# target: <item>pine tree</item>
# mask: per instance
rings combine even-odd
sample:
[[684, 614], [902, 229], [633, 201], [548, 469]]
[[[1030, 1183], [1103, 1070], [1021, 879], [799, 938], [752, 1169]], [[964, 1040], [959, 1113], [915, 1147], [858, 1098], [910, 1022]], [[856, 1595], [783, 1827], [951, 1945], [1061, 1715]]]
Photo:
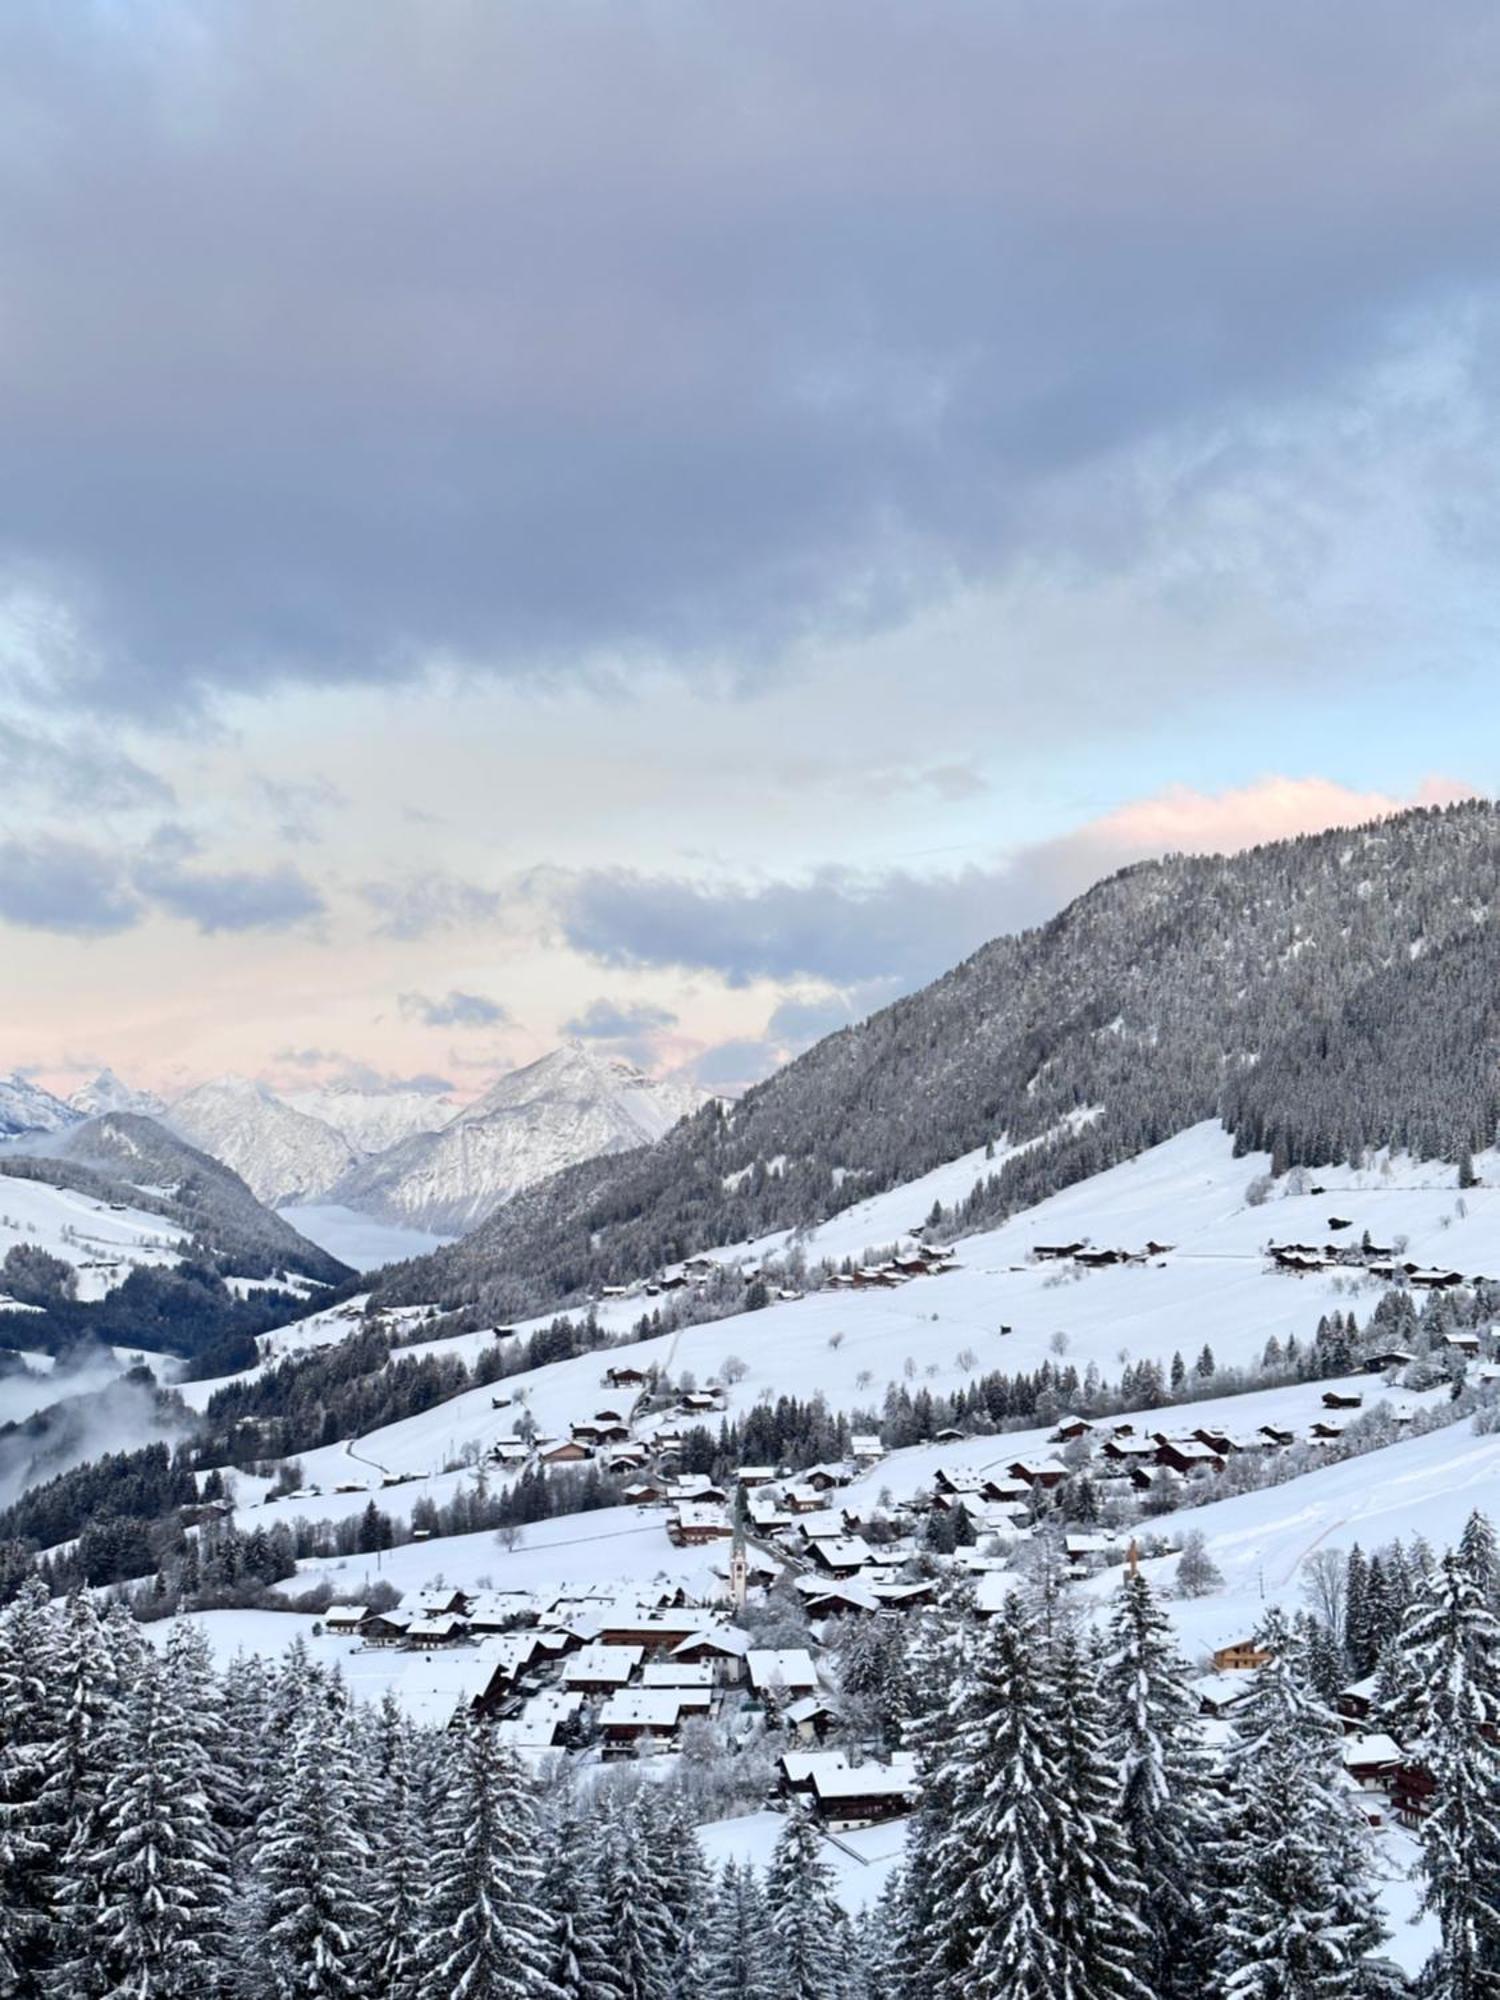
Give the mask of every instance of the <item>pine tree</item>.
[[48, 1748], [56, 1731], [53, 1691], [58, 1681], [59, 1634], [44, 1585], [33, 1575], [0, 1618], [0, 1990], [27, 2000], [39, 1993], [57, 1941], [50, 1911], [48, 1850], [41, 1799], [47, 1773]]
[[171, 1659], [141, 1663], [110, 1743], [110, 1771], [99, 1816], [100, 1846], [86, 1858], [95, 1902], [88, 1931], [87, 1987], [79, 1978], [67, 1990], [150, 2000], [203, 2000], [224, 1989], [223, 1948], [229, 1869], [210, 1806], [211, 1751], [202, 1719], [184, 1699], [184, 1683], [173, 1674]]
[[1258, 1641], [1272, 1656], [1258, 1672], [1231, 1771], [1229, 1825], [1222, 1859], [1225, 1885], [1219, 1926], [1219, 1975], [1229, 2000], [1351, 2000], [1365, 1990], [1364, 1960], [1384, 1936], [1369, 1883], [1368, 1843], [1357, 1810], [1343, 1790], [1337, 1727], [1300, 1678], [1291, 1631], [1280, 1613], [1272, 1613]]
[[1431, 1971], [1444, 2000], [1491, 2000], [1500, 1990], [1500, 1750], [1493, 1739], [1500, 1722], [1500, 1622], [1485, 1601], [1469, 1550], [1469, 1559], [1457, 1551], [1444, 1559], [1427, 1604], [1414, 1607], [1402, 1640], [1407, 1701], [1422, 1759], [1436, 1787], [1420, 1833], [1426, 1879], [1425, 1907], [1438, 1916], [1443, 1940]]
[[372, 1913], [366, 1936], [367, 1989], [386, 2000], [421, 2000], [421, 1941], [430, 1886], [427, 1828], [419, 1815], [413, 1730], [387, 1693], [376, 1725], [379, 1765], [379, 1810], [366, 1836], [372, 1845], [368, 1897]]
[[705, 1942], [704, 2000], [771, 2000], [768, 1909], [754, 1870], [728, 1862], [713, 1899]]
[[119, 1708], [120, 1690], [109, 1643], [91, 1596], [80, 1591], [68, 1599], [58, 1635], [59, 1702], [50, 1737], [42, 1753], [43, 1775], [34, 1823], [35, 1834], [45, 1850], [48, 1893], [57, 1921], [50, 1952], [56, 1968], [48, 1980], [53, 1990], [68, 1997], [83, 1992], [75, 1967], [88, 1959], [92, 1946], [90, 1928], [97, 1887], [86, 1864], [99, 1839], [99, 1820], [114, 1747], [106, 1750], [111, 1721]]
[[1149, 1930], [1145, 1978], [1162, 2000], [1187, 2000], [1203, 1990], [1207, 1948], [1203, 1902], [1204, 1859], [1208, 1850], [1211, 1819], [1208, 1767], [1201, 1746], [1195, 1700], [1171, 1624], [1143, 1574], [1133, 1570], [1120, 1586], [1110, 1627], [1110, 1648], [1101, 1684], [1108, 1747], [1119, 1777], [1121, 1827], [1144, 1892], [1140, 1910]]
[[605, 1917], [583, 1823], [573, 1811], [564, 1809], [549, 1827], [545, 1841], [546, 1857], [537, 1895], [549, 1919], [543, 1979], [564, 2000], [604, 2000], [618, 1991], [607, 1949]]
[[775, 1844], [767, 1874], [768, 1917], [771, 1951], [771, 1991], [775, 2000], [839, 2000], [845, 1991], [847, 1956], [846, 1921], [833, 1893], [833, 1872], [821, 1854], [819, 1835], [808, 1810], [794, 1800]]
[[551, 2000], [543, 1977], [549, 1926], [535, 1895], [540, 1872], [536, 1815], [528, 1781], [487, 1724], [470, 1720], [459, 1731], [450, 1760], [449, 1789], [431, 1836], [431, 1889], [422, 1949], [426, 1987], [456, 2000]]
[[365, 1899], [368, 1856], [351, 1805], [355, 1776], [342, 1720], [309, 1702], [280, 1751], [284, 1761], [260, 1827], [244, 1955], [248, 1990], [255, 2000], [355, 2000], [362, 1995], [361, 1962], [364, 1938], [372, 1913]]
[[618, 1810], [601, 1825], [598, 1864], [609, 1956], [622, 2000], [672, 2000], [672, 1971], [678, 1944], [675, 1928], [650, 1864], [639, 1816], [627, 1810]]

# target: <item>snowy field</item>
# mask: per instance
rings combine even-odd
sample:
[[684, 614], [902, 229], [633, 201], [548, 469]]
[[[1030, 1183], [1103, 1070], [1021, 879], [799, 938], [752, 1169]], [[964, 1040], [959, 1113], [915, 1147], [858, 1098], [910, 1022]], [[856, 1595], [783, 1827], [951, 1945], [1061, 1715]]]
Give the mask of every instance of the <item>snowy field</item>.
[[17, 1243], [39, 1248], [75, 1267], [79, 1299], [95, 1301], [123, 1280], [133, 1266], [176, 1264], [186, 1242], [181, 1232], [160, 1216], [128, 1206], [117, 1208], [79, 1192], [11, 1176], [0, 1176], [0, 1260]]

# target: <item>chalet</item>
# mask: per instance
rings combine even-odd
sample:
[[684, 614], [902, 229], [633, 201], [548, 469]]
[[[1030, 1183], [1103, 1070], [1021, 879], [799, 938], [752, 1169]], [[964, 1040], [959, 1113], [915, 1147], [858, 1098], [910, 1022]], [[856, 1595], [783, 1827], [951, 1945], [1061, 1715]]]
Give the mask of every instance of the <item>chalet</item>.
[[1347, 1724], [1362, 1724], [1368, 1721], [1373, 1709], [1376, 1690], [1376, 1676], [1370, 1675], [1343, 1688], [1338, 1694], [1336, 1705], [1339, 1716]]
[[760, 1533], [773, 1533], [792, 1524], [793, 1517], [773, 1495], [761, 1492], [752, 1492], [749, 1496], [746, 1509], [751, 1525]]
[[688, 1475], [667, 1480], [667, 1496], [676, 1503], [688, 1501], [724, 1505], [728, 1496], [724, 1489], [715, 1485], [706, 1475]]
[[324, 1617], [324, 1626], [328, 1633], [350, 1635], [357, 1633], [370, 1615], [365, 1605], [336, 1605], [331, 1607]]
[[1078, 1416], [1069, 1414], [1059, 1418], [1057, 1425], [1051, 1436], [1051, 1442], [1071, 1442], [1083, 1438], [1091, 1433], [1093, 1426], [1089, 1421]]
[[1259, 1433], [1275, 1446], [1284, 1447], [1291, 1446], [1296, 1440], [1296, 1432], [1287, 1426], [1268, 1422], [1259, 1427]]
[[630, 1482], [623, 1488], [622, 1497], [630, 1505], [651, 1505], [663, 1501], [666, 1492], [660, 1482], [648, 1476]]
[[1154, 1439], [1116, 1433], [1107, 1438], [1101, 1448], [1101, 1456], [1107, 1460], [1126, 1465], [1137, 1462], [1154, 1460], [1159, 1447]]
[[466, 1617], [472, 1605], [471, 1595], [457, 1588], [439, 1586], [422, 1589], [404, 1604], [404, 1610], [423, 1616], [433, 1616], [450, 1613]]
[[1321, 1398], [1322, 1406], [1327, 1410], [1352, 1409], [1362, 1407], [1363, 1392], [1333, 1389], [1324, 1392]]
[[648, 1455], [642, 1446], [631, 1443], [619, 1443], [605, 1453], [605, 1462], [612, 1473], [640, 1471], [645, 1465]]
[[518, 1624], [535, 1624], [535, 1607], [528, 1593], [514, 1591], [490, 1591], [476, 1594], [470, 1601], [467, 1619], [471, 1632], [477, 1634], [494, 1633], [513, 1630]]
[[915, 1802], [917, 1789], [914, 1757], [898, 1753], [889, 1765], [870, 1764], [852, 1767], [843, 1762], [831, 1767], [819, 1762], [811, 1771], [809, 1788], [817, 1815], [829, 1831], [843, 1831], [878, 1823], [908, 1813]]
[[590, 1419], [570, 1425], [572, 1440], [593, 1447], [628, 1443], [631, 1434], [629, 1426], [621, 1422]]
[[404, 1633], [403, 1644], [420, 1649], [451, 1646], [466, 1641], [469, 1636], [468, 1621], [454, 1612], [414, 1617]]
[[786, 1705], [782, 1713], [783, 1725], [800, 1741], [806, 1743], [821, 1743], [837, 1719], [837, 1711], [819, 1695], [814, 1694], [800, 1697]]
[[1218, 1672], [1232, 1672], [1257, 1669], [1267, 1664], [1271, 1656], [1253, 1637], [1244, 1637], [1223, 1643], [1212, 1650], [1212, 1664]]
[[930, 1579], [907, 1582], [891, 1581], [877, 1581], [864, 1586], [871, 1590], [882, 1606], [893, 1609], [900, 1609], [915, 1605], [931, 1603], [936, 1597], [936, 1582]]
[[844, 1487], [851, 1483], [854, 1469], [842, 1463], [823, 1463], [810, 1468], [803, 1474], [803, 1482], [825, 1493], [836, 1487]]
[[1397, 1818], [1407, 1827], [1417, 1828], [1432, 1808], [1432, 1802], [1437, 1789], [1436, 1779], [1425, 1764], [1417, 1760], [1403, 1761], [1398, 1766], [1390, 1781], [1390, 1799]]
[[1408, 1268], [1407, 1275], [1409, 1283], [1416, 1288], [1444, 1290], [1462, 1286], [1465, 1281], [1462, 1273], [1453, 1270]]
[[539, 1445], [537, 1455], [539, 1463], [546, 1465], [570, 1464], [584, 1462], [593, 1456], [592, 1447], [575, 1437], [553, 1440]]
[[885, 1449], [879, 1437], [873, 1434], [856, 1434], [851, 1438], [850, 1445], [853, 1456], [861, 1466], [867, 1467], [876, 1463], [884, 1457]]
[[1449, 1332], [1444, 1337], [1443, 1344], [1446, 1349], [1468, 1355], [1477, 1355], [1480, 1350], [1480, 1339], [1478, 1333], [1467, 1331]]
[[712, 1667], [717, 1682], [736, 1683], [744, 1679], [746, 1658], [749, 1650], [749, 1636], [737, 1628], [725, 1626], [701, 1631], [685, 1639], [672, 1649], [671, 1658], [687, 1663], [704, 1662]]
[[1084, 1248], [1074, 1252], [1073, 1261], [1081, 1267], [1088, 1269], [1105, 1268], [1124, 1263], [1127, 1259], [1126, 1252], [1119, 1250], [1090, 1249]]
[[1343, 1436], [1346, 1426], [1342, 1419], [1318, 1419], [1309, 1426], [1309, 1439], [1324, 1443], [1335, 1442]]
[[874, 1613], [880, 1609], [880, 1600], [873, 1589], [858, 1581], [839, 1581], [816, 1575], [803, 1575], [795, 1578], [795, 1587], [810, 1617], [816, 1618]]
[[492, 1461], [503, 1466], [520, 1466], [530, 1457], [530, 1448], [524, 1440], [519, 1438], [511, 1438], [498, 1441], [491, 1446], [489, 1455]]
[[1063, 1261], [1071, 1259], [1086, 1247], [1081, 1239], [1080, 1241], [1064, 1244], [1039, 1244], [1034, 1247], [1032, 1254], [1039, 1261]]
[[842, 1510], [823, 1508], [814, 1513], [801, 1516], [796, 1524], [804, 1541], [810, 1545], [816, 1542], [842, 1538], [846, 1531]]
[[1068, 1468], [1059, 1461], [1052, 1459], [1039, 1460], [1023, 1459], [1012, 1463], [1008, 1468], [1009, 1476], [1033, 1488], [1049, 1490], [1060, 1484], [1068, 1476]]
[[579, 1651], [566, 1661], [563, 1671], [563, 1684], [570, 1689], [603, 1693], [629, 1686], [641, 1664], [644, 1650], [640, 1645], [607, 1645], [596, 1642]]
[[673, 1508], [667, 1523], [667, 1535], [675, 1547], [703, 1546], [733, 1536], [733, 1526], [722, 1506], [707, 1502], [682, 1502]]
[[1152, 1257], [1160, 1257], [1171, 1253], [1175, 1246], [1171, 1244], [1161, 1242], [1151, 1239], [1145, 1244], [1145, 1255]]
[[798, 1515], [822, 1511], [825, 1505], [824, 1489], [809, 1483], [799, 1483], [788, 1486], [783, 1492], [782, 1503], [788, 1512]]
[[1223, 1471], [1224, 1459], [1209, 1446], [1195, 1438], [1166, 1440], [1157, 1447], [1156, 1461], [1158, 1465], [1184, 1476], [1205, 1471]]
[[975, 1472], [948, 1469], [940, 1466], [935, 1472], [933, 1481], [935, 1492], [953, 1495], [978, 1494], [983, 1484], [983, 1475]]
[[1366, 1373], [1382, 1373], [1410, 1365], [1416, 1358], [1411, 1351], [1399, 1348], [1388, 1348], [1362, 1357], [1361, 1366]]
[[522, 1751], [540, 1752], [555, 1747], [561, 1734], [581, 1712], [584, 1699], [582, 1693], [548, 1689], [533, 1695], [526, 1703], [520, 1715], [506, 1719], [496, 1725], [496, 1733], [509, 1747]]
[[1119, 1560], [1121, 1552], [1113, 1537], [1107, 1535], [1069, 1532], [1064, 1536], [1064, 1550], [1070, 1567], [1076, 1570], [1091, 1569], [1110, 1560]]
[[685, 1415], [698, 1415], [722, 1411], [726, 1407], [722, 1393], [705, 1390], [684, 1393], [678, 1400], [678, 1409]]
[[736, 1469], [735, 1478], [738, 1485], [748, 1490], [752, 1490], [772, 1483], [777, 1475], [776, 1468], [767, 1466], [743, 1466]]
[[955, 1426], [945, 1426], [935, 1432], [933, 1441], [941, 1443], [946, 1442], [959, 1442], [964, 1440], [967, 1434], [961, 1429]]
[[1188, 1690], [1197, 1700], [1200, 1714], [1220, 1718], [1234, 1714], [1248, 1702], [1252, 1689], [1253, 1675], [1244, 1671], [1208, 1674], [1192, 1681]]
[[612, 1692], [599, 1711], [599, 1727], [606, 1747], [624, 1748], [648, 1741], [664, 1742], [676, 1738], [684, 1712], [681, 1690], [666, 1689], [624, 1688]]
[[750, 1647], [745, 1658], [751, 1690], [763, 1699], [781, 1703], [790, 1697], [815, 1693], [818, 1685], [816, 1670], [811, 1654], [804, 1648], [763, 1649]]
[[649, 1379], [648, 1371], [632, 1365], [620, 1365], [607, 1368], [604, 1379], [606, 1385], [612, 1388], [637, 1388], [645, 1386]]
[[1270, 1250], [1271, 1258], [1278, 1268], [1302, 1274], [1324, 1270], [1328, 1261], [1323, 1251], [1312, 1246], [1298, 1245], [1273, 1246]]
[[599, 1619], [599, 1637], [605, 1644], [638, 1646], [651, 1655], [674, 1653], [681, 1642], [701, 1632], [711, 1620], [711, 1614], [702, 1610], [658, 1608], [650, 1611], [634, 1611], [621, 1606], [610, 1606]]
[[857, 1536], [848, 1536], [830, 1540], [822, 1538], [812, 1544], [812, 1554], [819, 1568], [828, 1575], [840, 1579], [858, 1575], [872, 1559], [872, 1553], [863, 1539]]
[[783, 1797], [809, 1798], [812, 1794], [814, 1772], [820, 1769], [848, 1768], [847, 1757], [843, 1751], [812, 1753], [800, 1751], [785, 1751], [777, 1759], [779, 1771], [778, 1788]]
[[1377, 1791], [1389, 1796], [1404, 1757], [1400, 1747], [1387, 1733], [1346, 1735], [1341, 1746], [1344, 1770], [1362, 1791]]
[[659, 1660], [649, 1660], [642, 1666], [641, 1685], [647, 1688], [667, 1688], [702, 1691], [711, 1690], [715, 1684], [713, 1665], [708, 1662], [689, 1662], [673, 1656]]

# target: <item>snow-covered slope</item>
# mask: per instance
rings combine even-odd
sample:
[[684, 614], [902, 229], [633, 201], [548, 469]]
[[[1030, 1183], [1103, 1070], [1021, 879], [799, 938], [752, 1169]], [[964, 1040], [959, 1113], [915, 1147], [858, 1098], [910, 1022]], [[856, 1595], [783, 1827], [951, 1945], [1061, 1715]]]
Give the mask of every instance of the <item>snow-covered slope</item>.
[[68, 1099], [68, 1106], [82, 1118], [93, 1118], [113, 1112], [137, 1113], [146, 1116], [161, 1117], [166, 1108], [163, 1100], [153, 1092], [133, 1088], [120, 1079], [112, 1069], [106, 1067], [93, 1080], [74, 1091]]
[[262, 1084], [237, 1076], [227, 1076], [198, 1087], [173, 1103], [166, 1121], [193, 1144], [236, 1171], [262, 1202], [272, 1206], [312, 1199], [328, 1191], [355, 1161], [355, 1151], [346, 1138], [322, 1121], [293, 1108]]
[[357, 1154], [377, 1154], [416, 1134], [437, 1131], [454, 1117], [456, 1106], [446, 1096], [409, 1090], [384, 1092], [364, 1090], [353, 1084], [335, 1084], [323, 1089], [281, 1093], [281, 1100], [303, 1115], [317, 1119], [340, 1134]]
[[17, 1073], [0, 1079], [0, 1138], [27, 1133], [60, 1131], [77, 1122], [80, 1115], [61, 1100]]
[[622, 1058], [602, 1056], [575, 1041], [531, 1065], [507, 1075], [439, 1132], [419, 1135], [353, 1170], [334, 1193], [339, 1202], [392, 1221], [454, 1235], [472, 1227], [515, 1192], [579, 1161], [632, 1148], [657, 1139], [705, 1100], [702, 1092], [681, 1082], [655, 1080]]

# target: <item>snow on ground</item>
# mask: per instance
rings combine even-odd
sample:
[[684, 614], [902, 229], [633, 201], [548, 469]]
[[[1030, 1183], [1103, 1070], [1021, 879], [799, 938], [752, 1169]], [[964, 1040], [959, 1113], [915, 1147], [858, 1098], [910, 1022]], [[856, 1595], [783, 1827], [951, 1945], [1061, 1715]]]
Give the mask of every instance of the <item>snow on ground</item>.
[[189, 1408], [202, 1413], [214, 1393], [231, 1382], [246, 1382], [256, 1378], [289, 1356], [336, 1344], [357, 1331], [369, 1296], [362, 1294], [256, 1337], [261, 1359], [259, 1364], [234, 1375], [179, 1383], [178, 1391]]
[[97, 1300], [123, 1280], [132, 1266], [176, 1264], [186, 1240], [165, 1218], [137, 1208], [107, 1205], [81, 1192], [55, 1187], [50, 1183], [0, 1175], [0, 1260], [17, 1243], [39, 1248], [71, 1264], [77, 1272], [78, 1296], [85, 1301]]
[[414, 1228], [388, 1224], [336, 1203], [291, 1204], [279, 1210], [279, 1215], [308, 1240], [357, 1271], [367, 1271], [429, 1253], [456, 1239]]
[[[823, 1835], [820, 1841], [821, 1857], [833, 1870], [835, 1895], [849, 1913], [862, 1911], [876, 1900], [902, 1857], [909, 1822], [903, 1818], [837, 1835]], [[716, 1875], [731, 1860], [765, 1871], [785, 1821], [783, 1812], [767, 1810], [753, 1814], [704, 1824], [698, 1830], [703, 1851]]]
[[524, 1527], [516, 1546], [509, 1549], [490, 1531], [404, 1545], [375, 1554], [305, 1561], [282, 1589], [299, 1592], [325, 1582], [339, 1594], [356, 1594], [382, 1579], [404, 1594], [438, 1582], [458, 1588], [562, 1594], [571, 1587], [648, 1585], [663, 1581], [684, 1587], [690, 1596], [707, 1601], [721, 1595], [726, 1587], [715, 1571], [713, 1548], [676, 1548], [667, 1540], [663, 1513], [639, 1508], [620, 1508], [560, 1517]]

